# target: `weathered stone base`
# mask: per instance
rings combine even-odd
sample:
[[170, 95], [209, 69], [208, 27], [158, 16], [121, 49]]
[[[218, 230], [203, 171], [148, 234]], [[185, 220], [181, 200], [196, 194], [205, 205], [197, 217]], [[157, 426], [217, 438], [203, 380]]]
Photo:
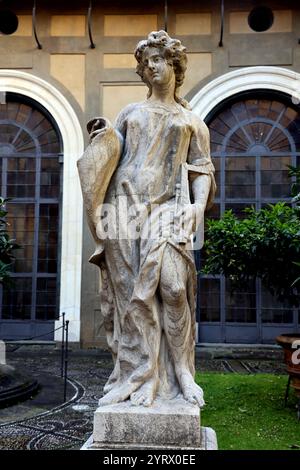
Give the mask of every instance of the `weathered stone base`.
[[149, 445], [139, 444], [130, 444], [126, 443], [118, 444], [113, 444], [94, 442], [92, 436], [88, 439], [82, 447], [81, 450], [198, 450], [218, 450], [217, 438], [215, 432], [212, 428], [206, 427], [201, 427], [200, 435], [201, 443], [199, 447], [172, 446]]
[[217, 442], [215, 432], [210, 428], [200, 428], [200, 414], [198, 406], [187, 403], [182, 397], [170, 400], [157, 399], [151, 407], [135, 406], [129, 401], [118, 404], [100, 407], [96, 411], [94, 415], [94, 427], [93, 434], [83, 447], [82, 450], [113, 449], [181, 449], [200, 450], [217, 449]]

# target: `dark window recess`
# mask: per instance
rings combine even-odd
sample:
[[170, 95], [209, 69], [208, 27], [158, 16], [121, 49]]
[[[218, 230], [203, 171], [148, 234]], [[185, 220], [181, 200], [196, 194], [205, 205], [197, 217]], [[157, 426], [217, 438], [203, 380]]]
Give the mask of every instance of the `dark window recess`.
[[60, 180], [61, 166], [59, 159], [61, 148], [60, 136], [51, 121], [51, 117], [42, 109], [24, 98], [8, 93], [6, 104], [0, 104], [0, 195], [9, 198], [7, 205], [8, 232], [22, 247], [16, 251], [16, 258], [12, 270], [13, 285], [0, 291], [0, 320], [25, 320], [33, 322], [37, 320], [54, 320], [57, 314], [58, 296], [58, 259], [60, 212]]
[[0, 11], [0, 33], [7, 35], [10, 35], [17, 31], [18, 25], [18, 19], [17, 15], [13, 12], [9, 10], [4, 10]]
[[248, 23], [251, 29], [257, 32], [262, 32], [266, 31], [272, 27], [274, 20], [274, 16], [272, 10], [269, 8], [264, 6], [260, 6], [252, 9], [248, 17]]
[[[223, 215], [225, 210], [231, 210], [240, 218], [245, 218], [244, 208], [252, 206], [257, 210], [280, 201], [291, 202], [291, 179], [288, 175], [288, 165], [300, 166], [300, 118], [299, 107], [293, 104], [289, 96], [265, 90], [257, 90], [234, 96], [214, 110], [208, 118], [207, 123], [210, 131], [211, 153], [216, 172], [216, 179], [218, 187], [214, 206], [206, 213], [206, 219], [216, 219]], [[259, 280], [249, 284], [248, 289], [232, 292], [230, 282], [222, 276], [198, 275], [198, 316], [201, 336], [201, 323], [205, 323], [212, 338], [219, 338], [223, 341], [232, 341], [231, 330], [243, 325], [239, 339], [244, 343], [247, 339], [244, 327], [257, 328], [257, 342], [263, 341], [264, 328], [274, 327], [274, 339], [279, 325], [283, 325], [287, 328], [297, 328], [298, 312], [279, 302], [269, 293], [265, 291]], [[205, 251], [196, 254], [197, 271], [200, 272], [206, 256]], [[202, 341], [207, 341], [203, 332]], [[249, 342], [253, 342], [253, 337], [249, 336]], [[214, 327], [217, 335], [212, 336]]]

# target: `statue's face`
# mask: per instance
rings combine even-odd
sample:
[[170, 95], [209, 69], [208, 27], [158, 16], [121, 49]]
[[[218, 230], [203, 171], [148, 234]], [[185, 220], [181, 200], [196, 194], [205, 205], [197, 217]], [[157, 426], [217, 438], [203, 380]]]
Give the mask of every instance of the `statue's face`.
[[145, 50], [143, 55], [144, 75], [145, 79], [150, 83], [152, 87], [171, 84], [175, 76], [173, 66], [167, 62], [158, 48], [150, 47]]

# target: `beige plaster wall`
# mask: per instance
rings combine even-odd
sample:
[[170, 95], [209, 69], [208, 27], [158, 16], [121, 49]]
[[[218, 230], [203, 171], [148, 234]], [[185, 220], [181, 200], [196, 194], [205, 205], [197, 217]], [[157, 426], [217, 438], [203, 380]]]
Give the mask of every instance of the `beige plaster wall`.
[[19, 22], [17, 31], [11, 36], [16, 36], [27, 37], [32, 36], [32, 16], [30, 15], [18, 15], [18, 20]]
[[76, 99], [83, 110], [85, 109], [85, 54], [52, 54], [50, 58], [50, 74], [64, 85]]
[[[212, 53], [188, 53], [188, 65], [183, 86], [181, 87], [180, 96], [184, 96], [190, 91], [203, 79], [212, 73]], [[136, 61], [133, 54], [103, 54], [103, 65], [105, 69], [121, 69], [125, 68], [135, 70], [136, 65]], [[122, 89], [126, 95], [128, 91], [128, 87]], [[104, 89], [108, 89], [106, 85]], [[138, 90], [141, 89], [137, 85]], [[111, 97], [114, 98], [112, 93]], [[139, 90], [138, 93], [142, 93]], [[117, 98], [121, 100], [121, 97]]]
[[107, 69], [111, 68], [115, 69], [116, 68], [122, 68], [120, 69], [126, 68], [130, 69], [133, 68], [135, 69], [137, 63], [133, 53], [129, 54], [122, 54], [118, 53], [120, 54], [103, 54], [103, 67]]
[[202, 80], [206, 77], [212, 73], [212, 53], [188, 53], [188, 65], [183, 86], [181, 87], [180, 94], [184, 96], [195, 86]]
[[157, 29], [157, 15], [140, 15], [137, 14], [133, 15], [104, 15], [104, 36], [142, 36], [146, 35], [150, 32]]
[[55, 15], [51, 16], [50, 29], [50, 36], [65, 36], [78, 37], [85, 36], [86, 32], [86, 17], [83, 15], [77, 15]]
[[102, 90], [102, 114], [108, 118], [113, 122], [117, 116], [120, 111], [128, 104], [145, 100], [147, 95], [148, 88], [143, 84], [140, 85], [136, 84], [119, 84], [113, 85], [103, 85]]
[[211, 13], [185, 13], [181, 14], [176, 14], [175, 25], [175, 34], [182, 35], [196, 35], [194, 34], [204, 35], [211, 34]]
[[[274, 21], [272, 27], [266, 31], [259, 34], [292, 32], [292, 10], [273, 10], [274, 17]], [[242, 11], [240, 12], [231, 12], [229, 16], [229, 30], [231, 34], [257, 33], [251, 29], [248, 24], [248, 16], [251, 11]]]

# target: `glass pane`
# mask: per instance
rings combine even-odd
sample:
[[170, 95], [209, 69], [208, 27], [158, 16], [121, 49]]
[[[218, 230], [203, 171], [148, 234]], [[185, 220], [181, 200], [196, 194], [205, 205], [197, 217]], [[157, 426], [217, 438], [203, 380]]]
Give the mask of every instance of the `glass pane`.
[[300, 135], [299, 131], [300, 125], [300, 116], [298, 115], [296, 119], [292, 122], [290, 123], [288, 127], [288, 131], [295, 145], [296, 151], [299, 152], [300, 150]]
[[244, 209], [249, 208], [251, 205], [248, 203], [242, 204], [244, 203], [226, 203], [225, 206], [225, 210], [232, 210], [235, 215], [240, 219], [247, 218], [248, 215], [244, 212], [243, 213]]
[[35, 165], [36, 167], [36, 160], [33, 158], [17, 158], [9, 157], [7, 163], [7, 196], [14, 198], [29, 198], [35, 196], [36, 176]]
[[217, 187], [216, 196], [214, 197], [219, 198], [220, 196], [220, 157], [216, 157], [212, 158], [212, 159], [215, 169], [215, 179]]
[[222, 144], [224, 139], [224, 135], [219, 133], [217, 130], [210, 126], [210, 137], [211, 153], [212, 155], [215, 153], [221, 152], [222, 148]]
[[[257, 122], [253, 121], [250, 123], [245, 125], [244, 128], [245, 131], [249, 137], [251, 142], [251, 147], [250, 145], [249, 151], [253, 152], [255, 149], [264, 147], [268, 145], [270, 133], [273, 131], [273, 125], [271, 124], [259, 121]], [[257, 114], [255, 117], [258, 118]]]
[[248, 112], [246, 107], [245, 102], [241, 101], [232, 105], [231, 109], [237, 120], [237, 122], [240, 122], [249, 119], [249, 117]]
[[37, 279], [36, 307], [36, 318], [40, 320], [51, 320], [56, 318], [56, 279], [50, 278]]
[[[5, 105], [0, 105], [0, 157], [7, 157], [7, 172], [5, 178], [8, 197], [12, 198], [11, 202], [7, 203], [7, 218], [9, 235], [21, 245], [21, 249], [15, 251], [16, 259], [12, 268], [18, 275], [12, 288], [3, 291], [3, 319], [31, 319], [32, 298], [36, 298], [37, 304], [35, 315], [39, 319], [54, 319], [56, 309], [56, 284], [58, 229], [58, 203], [60, 192], [60, 166], [57, 155], [61, 152], [59, 136], [48, 117], [38, 110], [28, 105], [12, 101], [8, 101]], [[50, 273], [55, 275], [54, 279], [38, 279], [37, 284], [33, 280], [36, 276], [36, 271], [43, 273]], [[55, 199], [56, 203], [51, 205], [46, 204], [40, 205], [39, 197]], [[40, 176], [35, 173], [40, 164], [41, 169]], [[26, 273], [30, 278], [22, 278], [22, 273]], [[41, 220], [36, 219], [37, 208]], [[40, 178], [40, 189], [36, 184]], [[7, 95], [10, 100], [13, 95]], [[26, 199], [26, 202], [19, 199]]]
[[248, 137], [243, 130], [243, 129], [239, 128], [237, 129], [236, 129], [234, 133], [233, 133], [228, 141], [226, 148], [226, 152], [229, 154], [239, 153], [243, 152], [243, 153], [247, 152], [249, 145], [250, 142]]
[[35, 223], [34, 208], [34, 204], [16, 203], [8, 203], [7, 208], [8, 214], [6, 219], [8, 223], [8, 231], [11, 237], [15, 239], [21, 246], [21, 248], [15, 251], [15, 255], [16, 259], [13, 265], [13, 272], [23, 272], [30, 273], [32, 270], [34, 239], [34, 227]]
[[3, 289], [2, 316], [3, 319], [19, 319], [26, 320], [30, 319], [31, 315], [32, 284], [32, 280], [29, 278], [13, 278], [14, 284], [10, 289]]
[[274, 128], [273, 128], [271, 136], [268, 142], [269, 151], [272, 152], [290, 152], [291, 150], [291, 146], [288, 137], [283, 133], [282, 129]]
[[247, 291], [235, 291], [231, 292], [232, 285], [230, 280], [226, 279], [226, 292], [225, 296], [226, 316], [226, 321], [231, 322], [256, 323], [256, 286], [255, 281], [249, 281], [249, 285]]
[[[212, 206], [212, 208], [208, 210], [205, 214], [205, 226], [208, 219], [219, 219], [220, 217], [220, 205], [216, 203]], [[205, 251], [206, 250], [202, 249], [200, 251], [200, 265], [204, 265], [203, 264], [205, 260]], [[204, 235], [204, 240], [205, 238], [205, 233]]]
[[214, 203], [214, 204], [209, 210], [205, 212], [205, 219], [219, 219], [220, 217], [220, 204], [216, 203]]
[[28, 115], [30, 115], [31, 111], [32, 110], [30, 106], [23, 104], [12, 102], [8, 102], [7, 104], [8, 118], [12, 120], [14, 120], [19, 124], [24, 124], [27, 120], [28, 119]]
[[36, 142], [32, 133], [30, 133], [26, 130], [22, 130], [20, 133], [18, 132], [15, 139], [14, 144], [16, 152], [21, 153], [19, 154], [25, 153], [29, 153], [33, 155], [37, 155], [37, 147]]
[[292, 123], [296, 120], [298, 115], [297, 111], [291, 108], [286, 108], [286, 109], [279, 122], [284, 128], [288, 128], [291, 124]]
[[261, 193], [262, 197], [267, 198], [286, 198], [290, 197], [291, 191], [291, 180], [288, 175], [288, 170], [287, 165], [291, 165], [291, 157], [261, 157]]
[[213, 279], [201, 278], [200, 281], [200, 290], [199, 294], [200, 302], [200, 321], [205, 322], [220, 322], [220, 279]]
[[210, 131], [211, 129], [215, 131], [217, 133], [224, 138], [230, 130], [230, 128], [222, 118], [222, 113], [218, 116], [210, 123], [209, 127]]
[[42, 153], [57, 153], [60, 151], [58, 137], [51, 123], [47, 119], [43, 118], [43, 120], [39, 122], [38, 126], [35, 127], [35, 135], [38, 137], [40, 149]]
[[57, 158], [41, 158], [41, 179], [40, 196], [43, 198], [59, 198], [60, 173], [60, 165]]
[[37, 134], [36, 129], [45, 118], [44, 117], [37, 109], [30, 108], [29, 112], [28, 113], [27, 121], [26, 125], [28, 129], [29, 129], [35, 134]]
[[[11, 149], [12, 149], [11, 145], [14, 139], [15, 134], [17, 133], [18, 129], [15, 125], [11, 124], [3, 123], [0, 126], [0, 143], [3, 145], [1, 153], [4, 155], [11, 153]], [[10, 144], [8, 145], [4, 147], [5, 144]], [[6, 152], [3, 152], [5, 148]]]
[[38, 272], [57, 273], [57, 262], [58, 222], [58, 204], [41, 204], [40, 207], [39, 241], [38, 258]]
[[255, 183], [255, 157], [227, 157], [225, 164], [225, 194], [227, 198], [246, 199], [255, 199], [256, 190]]
[[262, 323], [293, 323], [293, 311], [286, 302], [280, 302], [268, 291], [262, 286], [262, 292], [261, 296], [262, 300]]

